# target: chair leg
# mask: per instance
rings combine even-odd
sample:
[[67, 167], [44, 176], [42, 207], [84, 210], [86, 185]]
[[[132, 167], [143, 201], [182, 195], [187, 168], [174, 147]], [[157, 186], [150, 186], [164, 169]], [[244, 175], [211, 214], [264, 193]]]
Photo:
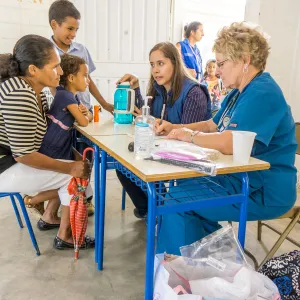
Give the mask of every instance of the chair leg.
[[247, 256], [253, 261], [255, 270], [257, 271], [258, 269], [258, 264], [257, 260], [253, 254], [245, 248], [244, 247], [244, 251]]
[[298, 221], [300, 217], [300, 209], [295, 216], [291, 221], [284, 232], [282, 234], [267, 255], [260, 265], [259, 267], [260, 267], [268, 260], [273, 257], [276, 252], [284, 241], [290, 232], [294, 227]]
[[122, 193], [122, 210], [125, 210], [126, 196], [126, 191], [124, 187], [123, 186]]
[[25, 205], [22, 198], [20, 194], [16, 194], [16, 196], [18, 200], [26, 223], [31, 240], [33, 245], [36, 250], [36, 255], [39, 256], [40, 254], [40, 252], [37, 241], [36, 240], [35, 235], [33, 231], [31, 223], [29, 219], [29, 218]]
[[13, 195], [10, 195], [11, 202], [14, 209], [17, 220], [20, 227], [21, 228], [25, 227], [23, 225], [22, 219], [21, 219], [19, 211], [17, 206]]
[[262, 226], [262, 221], [258, 221], [257, 224], [257, 240], [260, 241], [261, 241], [262, 230], [263, 224]]

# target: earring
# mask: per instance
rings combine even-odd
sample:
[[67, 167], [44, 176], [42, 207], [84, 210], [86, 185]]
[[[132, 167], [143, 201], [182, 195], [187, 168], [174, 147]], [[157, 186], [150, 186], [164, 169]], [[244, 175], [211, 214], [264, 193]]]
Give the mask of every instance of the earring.
[[243, 73], [248, 73], [248, 66], [246, 63], [243, 68]]

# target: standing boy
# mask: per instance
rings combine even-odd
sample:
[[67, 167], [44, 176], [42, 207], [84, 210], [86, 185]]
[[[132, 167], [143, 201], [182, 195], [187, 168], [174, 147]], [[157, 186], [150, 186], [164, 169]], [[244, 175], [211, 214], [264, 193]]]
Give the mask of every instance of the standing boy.
[[[84, 59], [88, 63], [89, 71], [91, 74], [96, 68], [93, 62], [90, 54], [87, 48], [83, 45], [79, 43], [73, 42], [79, 28], [81, 16], [74, 4], [67, 0], [57, 0], [52, 3], [49, 10], [49, 22], [53, 32], [53, 36], [50, 38], [58, 50], [60, 55], [66, 53], [78, 56]], [[90, 96], [90, 92], [104, 109], [111, 113], [113, 112], [114, 107], [103, 98], [91, 77], [89, 76], [90, 83], [88, 88], [90, 89], [85, 92], [77, 94], [80, 101], [89, 111], [92, 107]]]
[[[74, 4], [67, 0], [57, 0], [52, 3], [49, 10], [49, 22], [53, 32], [51, 39], [59, 52], [60, 55], [66, 53], [81, 57], [87, 62], [89, 69], [89, 73], [92, 73], [96, 68], [88, 50], [84, 45], [72, 41], [75, 39], [80, 23], [81, 16]], [[109, 103], [103, 98], [89, 74], [89, 79], [90, 81], [88, 90], [84, 92], [80, 92], [77, 94], [79, 101], [83, 104], [79, 108], [83, 113], [88, 110], [92, 112], [92, 105], [90, 97], [90, 92], [104, 109], [111, 113], [112, 113], [114, 109], [113, 105]], [[91, 202], [88, 202], [88, 212], [89, 216], [94, 215], [94, 208]]]

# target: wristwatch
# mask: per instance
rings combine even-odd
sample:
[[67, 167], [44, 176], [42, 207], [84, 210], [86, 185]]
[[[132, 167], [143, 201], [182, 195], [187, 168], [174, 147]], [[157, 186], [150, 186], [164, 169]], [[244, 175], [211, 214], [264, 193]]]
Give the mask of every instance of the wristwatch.
[[191, 134], [191, 138], [190, 136], [191, 140], [191, 143], [194, 143], [194, 137], [200, 132], [198, 131], [193, 131]]

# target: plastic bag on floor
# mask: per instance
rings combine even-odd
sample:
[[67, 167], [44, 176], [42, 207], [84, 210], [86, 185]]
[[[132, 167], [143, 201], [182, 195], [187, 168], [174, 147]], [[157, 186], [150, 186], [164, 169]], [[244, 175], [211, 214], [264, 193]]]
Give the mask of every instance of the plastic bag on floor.
[[181, 252], [184, 256], [165, 255], [156, 257], [156, 268], [154, 294], [154, 299], [161, 300], [197, 300], [204, 299], [241, 300], [239, 299], [256, 300], [262, 299], [277, 300], [280, 298], [277, 288], [273, 282], [265, 276], [254, 271], [248, 264], [245, 258], [242, 250], [235, 236], [231, 226], [227, 226], [196, 243], [181, 248]]

